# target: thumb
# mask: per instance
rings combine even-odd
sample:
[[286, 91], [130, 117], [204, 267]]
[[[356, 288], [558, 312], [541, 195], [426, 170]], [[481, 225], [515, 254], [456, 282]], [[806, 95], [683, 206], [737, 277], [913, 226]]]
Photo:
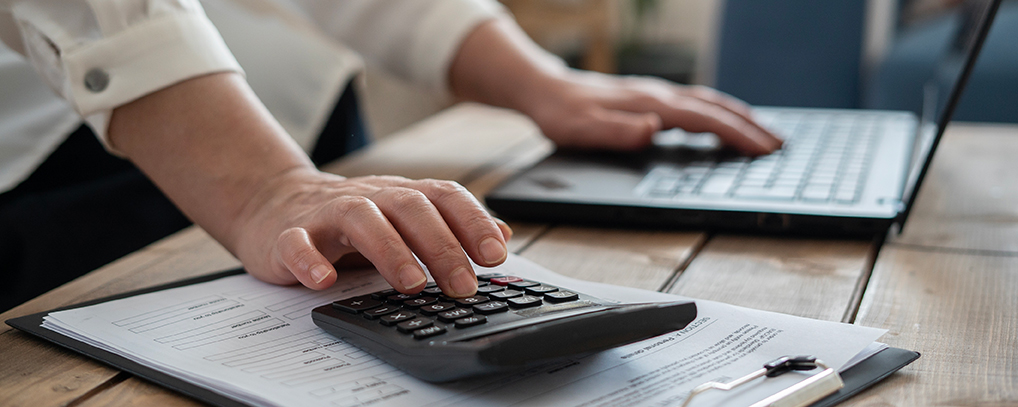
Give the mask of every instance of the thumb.
[[305, 286], [314, 289], [322, 289], [330, 287], [338, 278], [334, 267], [321, 253], [313, 243], [307, 230], [299, 227], [293, 227], [281, 233], [274, 248], [273, 256], [277, 264], [283, 267]]

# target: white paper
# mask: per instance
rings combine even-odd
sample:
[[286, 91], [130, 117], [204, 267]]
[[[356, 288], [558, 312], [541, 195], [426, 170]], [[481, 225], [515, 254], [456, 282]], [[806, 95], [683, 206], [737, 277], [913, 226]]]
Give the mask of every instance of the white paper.
[[[711, 380], [727, 381], [758, 369], [766, 362], [784, 355], [812, 354], [833, 366], [843, 366], [862, 351], [862, 358], [882, 349], [872, 344], [885, 330], [814, 320], [697, 300], [698, 318], [685, 329], [586, 357], [576, 358], [513, 374], [438, 385], [420, 381], [317, 328], [309, 317], [312, 308], [339, 299], [389, 288], [374, 270], [344, 272], [334, 288], [323, 291], [269, 285], [245, 274], [48, 315], [42, 326], [113, 352], [150, 367], [253, 405], [349, 406], [542, 405], [571, 406], [679, 405], [692, 387]], [[610, 301], [627, 302], [674, 301], [678, 296], [569, 279], [513, 255], [503, 266], [478, 272], [500, 272], [565, 287]], [[736, 392], [699, 396], [693, 405], [749, 405], [802, 378], [801, 374], [790, 374], [755, 382]]]

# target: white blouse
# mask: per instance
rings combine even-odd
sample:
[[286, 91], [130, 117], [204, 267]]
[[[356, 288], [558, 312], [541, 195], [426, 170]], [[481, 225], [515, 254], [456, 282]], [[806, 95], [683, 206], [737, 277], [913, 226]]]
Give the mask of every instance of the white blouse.
[[481, 22], [507, 14], [494, 0], [251, 0], [197, 0], [0, 0], [0, 48], [0, 192], [9, 190], [26, 178], [84, 119], [107, 146], [107, 123], [113, 109], [147, 94], [192, 77], [215, 72], [231, 71], [244, 73], [255, 92], [282, 125], [306, 151], [311, 148], [342, 89], [363, 67], [363, 60], [435, 92], [448, 92], [448, 67], [464, 37]]

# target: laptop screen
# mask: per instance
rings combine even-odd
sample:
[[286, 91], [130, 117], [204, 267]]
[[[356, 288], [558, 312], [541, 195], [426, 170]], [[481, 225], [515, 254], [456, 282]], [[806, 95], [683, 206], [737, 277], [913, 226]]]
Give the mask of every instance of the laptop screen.
[[916, 143], [915, 165], [910, 174], [906, 189], [907, 202], [899, 220], [899, 233], [903, 230], [905, 222], [916, 200], [918, 187], [922, 184], [932, 161], [933, 154], [940, 142], [967, 82], [1000, 4], [1001, 0], [982, 0], [966, 2], [958, 7], [957, 16], [958, 20], [957, 31], [952, 42], [946, 45], [940, 61], [932, 77], [924, 87], [922, 121]]

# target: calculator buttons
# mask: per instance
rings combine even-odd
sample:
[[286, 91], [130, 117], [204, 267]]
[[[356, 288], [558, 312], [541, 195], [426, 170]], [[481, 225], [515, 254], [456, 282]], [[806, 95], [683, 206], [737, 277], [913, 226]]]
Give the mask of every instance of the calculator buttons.
[[527, 308], [540, 306], [542, 303], [541, 297], [530, 295], [524, 295], [517, 297], [508, 299], [508, 304], [513, 308]]
[[517, 297], [523, 295], [523, 292], [515, 290], [506, 290], [489, 294], [491, 298], [496, 299], [505, 300], [511, 298]]
[[400, 294], [394, 289], [388, 289], [379, 292], [373, 293], [370, 295], [372, 299], [379, 300], [383, 300], [392, 295]]
[[529, 287], [525, 288], [525, 293], [532, 295], [536, 295], [540, 296], [548, 293], [558, 291], [558, 288], [549, 286], [539, 285], [537, 286]]
[[414, 339], [423, 339], [445, 333], [446, 329], [440, 326], [432, 326], [430, 327], [424, 328], [413, 331], [413, 335]]
[[505, 288], [501, 286], [497, 285], [487, 285], [478, 287], [477, 292], [479, 294], [488, 294], [505, 290]]
[[387, 302], [394, 304], [400, 304], [407, 300], [414, 299], [420, 297], [420, 294], [409, 294], [400, 293], [386, 297]]
[[421, 293], [424, 295], [434, 296], [436, 297], [442, 294], [442, 292], [440, 288], [436, 286], [432, 286], [432, 287], [425, 288]]
[[437, 315], [439, 319], [444, 322], [452, 322], [458, 319], [468, 317], [473, 315], [473, 310], [460, 308], [438, 313]]
[[478, 280], [483, 281], [488, 281], [493, 278], [497, 278], [506, 277], [506, 275], [497, 273], [486, 273], [484, 274], [480, 274], [476, 276]]
[[481, 314], [455, 320], [455, 328], [465, 328], [478, 325], [483, 324], [487, 322], [487, 318]]
[[429, 327], [433, 325], [434, 321], [430, 319], [426, 318], [418, 318], [398, 323], [396, 326], [398, 331], [404, 333], [411, 333], [416, 330]]
[[497, 301], [489, 302], [473, 306], [474, 311], [481, 314], [492, 314], [507, 311], [509, 308], [507, 302]]
[[389, 305], [376, 308], [363, 312], [364, 316], [369, 319], [373, 319], [399, 311], [400, 307], [392, 305]]
[[438, 303], [434, 304], [420, 307], [420, 312], [426, 315], [434, 315], [438, 313], [450, 310], [455, 308], [454, 304], [448, 303]]
[[405, 311], [398, 312], [383, 316], [379, 318], [380, 323], [384, 325], [389, 326], [395, 325], [401, 322], [409, 320], [415, 318], [415, 314]]
[[461, 306], [468, 307], [489, 301], [487, 297], [480, 295], [475, 295], [475, 296], [464, 298], [457, 299], [455, 302]]
[[508, 283], [508, 287], [519, 290], [522, 290], [528, 287], [538, 286], [541, 284], [540, 283], [529, 281], [522, 281], [518, 282]]
[[524, 281], [523, 279], [518, 277], [512, 276], [506, 276], [502, 277], [491, 278], [489, 281], [492, 284], [500, 285], [505, 286], [511, 283], [520, 282]]
[[565, 302], [577, 300], [579, 298], [577, 294], [569, 291], [558, 291], [554, 292], [551, 292], [544, 295], [545, 300], [555, 303]]
[[342, 311], [355, 314], [360, 312], [366, 310], [380, 306], [383, 304], [379, 301], [372, 299], [368, 296], [361, 296], [333, 302], [333, 307]]
[[433, 304], [439, 301], [435, 298], [431, 297], [420, 297], [413, 299], [404, 301], [403, 303], [406, 307], [413, 308], [418, 308], [424, 306]]

